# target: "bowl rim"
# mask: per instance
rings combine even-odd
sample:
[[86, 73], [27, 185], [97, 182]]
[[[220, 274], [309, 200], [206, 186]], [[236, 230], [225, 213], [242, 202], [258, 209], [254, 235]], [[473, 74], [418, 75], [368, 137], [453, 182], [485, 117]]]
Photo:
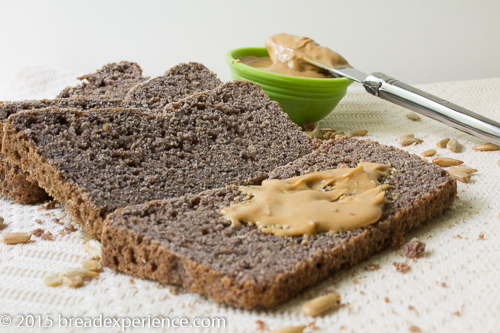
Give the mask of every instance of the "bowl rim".
[[285, 81], [289, 82], [319, 84], [340, 83], [344, 82], [349, 85], [352, 81], [345, 77], [335, 78], [315, 78], [295, 76], [266, 71], [237, 61], [233, 54], [236, 52], [259, 52], [268, 54], [266, 47], [241, 47], [229, 50], [226, 54], [226, 61], [229, 66], [236, 68], [242, 72], [246, 72], [254, 75], [258, 77], [262, 77], [274, 79], [280, 81]]

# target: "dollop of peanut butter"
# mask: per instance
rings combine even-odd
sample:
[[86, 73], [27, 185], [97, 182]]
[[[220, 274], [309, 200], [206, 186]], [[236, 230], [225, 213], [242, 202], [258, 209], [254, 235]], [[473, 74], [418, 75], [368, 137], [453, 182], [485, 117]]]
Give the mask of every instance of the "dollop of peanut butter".
[[268, 71], [288, 75], [319, 78], [333, 77], [331, 75], [320, 68], [308, 63], [305, 59], [310, 59], [332, 67], [351, 67], [345, 58], [328, 48], [320, 45], [310, 38], [291, 35], [284, 33], [280, 33], [271, 36], [266, 39], [265, 44], [270, 57], [261, 57], [249, 56], [240, 58], [240, 61], [248, 65]]
[[245, 223], [257, 225], [265, 233], [270, 233], [280, 236], [298, 236], [302, 235], [308, 237], [317, 233], [326, 232], [334, 233], [343, 230], [351, 230], [372, 224], [378, 221], [382, 215], [384, 193], [378, 179], [387, 175], [391, 166], [376, 163], [362, 162], [355, 168], [341, 167], [337, 169], [315, 172], [283, 180], [276, 179], [266, 180], [259, 186], [244, 186], [239, 189], [250, 199], [221, 209], [221, 214], [235, 226]]

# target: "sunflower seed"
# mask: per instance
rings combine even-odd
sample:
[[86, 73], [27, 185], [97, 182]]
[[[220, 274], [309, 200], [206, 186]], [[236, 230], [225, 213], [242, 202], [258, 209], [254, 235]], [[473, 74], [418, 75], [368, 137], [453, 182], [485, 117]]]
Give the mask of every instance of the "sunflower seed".
[[434, 155], [438, 152], [434, 149], [430, 149], [428, 150], [427, 150], [421, 153], [421, 156], [425, 157], [429, 157]]
[[450, 176], [456, 180], [460, 181], [464, 183], [468, 183], [470, 181], [471, 175], [467, 173], [464, 171], [457, 169], [453, 169], [451, 168], [447, 170]]
[[352, 137], [359, 136], [365, 136], [368, 132], [368, 130], [363, 129], [359, 130], [352, 131], [348, 134]]
[[453, 166], [448, 170], [458, 170], [464, 172], [468, 174], [472, 174], [478, 171], [478, 170], [473, 168], [462, 165], [457, 165], [459, 166]]
[[69, 268], [62, 271], [61, 270], [61, 275], [67, 277], [71, 277], [78, 276], [82, 278], [83, 279], [88, 278], [92, 278], [96, 277], [100, 274], [92, 270], [88, 269], [81, 267], [83, 268]]
[[92, 239], [83, 245], [84, 250], [92, 256], [92, 258], [99, 259], [102, 257], [102, 251], [101, 244], [99, 241]]
[[43, 281], [46, 286], [53, 287], [61, 286], [63, 278], [61, 274], [51, 273], [46, 273], [43, 278]]
[[12, 245], [21, 243], [25, 243], [29, 241], [31, 237], [30, 233], [19, 232], [17, 233], [4, 233], [0, 235], [0, 239], [3, 243]]
[[408, 113], [407, 112], [406, 117], [409, 119], [413, 121], [418, 121], [422, 119], [416, 114], [414, 113]]
[[440, 140], [436, 143], [436, 146], [440, 148], [446, 148], [447, 144], [450, 140], [450, 139], [446, 137]]
[[4, 222], [4, 218], [2, 217], [0, 217], [0, 230], [1, 230], [6, 226]]
[[315, 317], [339, 305], [340, 299], [340, 295], [332, 293], [326, 295], [315, 298], [311, 300], [304, 304], [302, 308], [302, 312], [306, 315]]
[[437, 157], [432, 160], [433, 163], [441, 166], [445, 167], [463, 164], [463, 161], [458, 160], [456, 159], [444, 157]]
[[398, 137], [396, 140], [401, 146], [406, 146], [410, 145], [414, 143], [418, 144], [424, 141], [420, 139], [414, 137], [414, 134], [410, 133], [408, 134], [404, 134]]
[[472, 147], [473, 150], [480, 151], [495, 151], [500, 149], [500, 146], [490, 143], [483, 143]]
[[68, 287], [76, 288], [81, 287], [83, 284], [83, 279], [79, 276], [73, 276], [67, 277], [69, 276], [63, 276], [62, 281], [64, 284], [70, 286]]
[[457, 140], [456, 139], [452, 139], [447, 143], [446, 147], [450, 150], [455, 153], [457, 153], [461, 151], [461, 146]]
[[100, 262], [100, 261], [93, 259], [86, 259], [88, 260], [84, 260], [82, 263], [83, 268], [93, 271], [100, 271], [102, 270], [102, 266]]
[[319, 128], [316, 127], [313, 131], [309, 133], [310, 137], [316, 139], [321, 139], [323, 135], [319, 129]]
[[85, 243], [92, 239], [86, 232], [82, 230], [78, 230], [76, 233], [76, 236], [82, 239], [84, 242]]

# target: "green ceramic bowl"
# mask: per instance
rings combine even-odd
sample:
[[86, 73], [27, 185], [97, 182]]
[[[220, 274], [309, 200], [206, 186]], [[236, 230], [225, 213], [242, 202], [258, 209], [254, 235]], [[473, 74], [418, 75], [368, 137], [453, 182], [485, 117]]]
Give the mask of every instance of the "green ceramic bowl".
[[259, 84], [272, 100], [278, 101], [282, 108], [289, 116], [291, 120], [301, 126], [307, 121], [316, 122], [323, 118], [331, 112], [345, 95], [347, 87], [353, 82], [346, 78], [313, 78], [292, 76], [269, 72], [242, 63], [235, 60], [242, 57], [251, 55], [259, 57], [267, 57], [268, 53], [266, 48], [253, 48], [241, 48], [230, 50], [226, 55], [226, 61], [230, 67], [231, 77], [235, 80], [246, 80]]

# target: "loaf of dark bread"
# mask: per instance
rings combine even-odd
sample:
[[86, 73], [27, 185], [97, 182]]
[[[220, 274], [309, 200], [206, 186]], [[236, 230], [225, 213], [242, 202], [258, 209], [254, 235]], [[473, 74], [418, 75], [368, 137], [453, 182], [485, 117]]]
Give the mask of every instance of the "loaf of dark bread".
[[[116, 107], [122, 105], [121, 100], [115, 100], [75, 96], [70, 98], [49, 100], [49, 99], [34, 101], [4, 102], [0, 102], [0, 134], [3, 134], [3, 126], [9, 116], [16, 113], [24, 110], [41, 109], [49, 107], [66, 108], [71, 108], [79, 110], [86, 110], [94, 108], [105, 108]], [[29, 175], [24, 172], [17, 166], [13, 166], [5, 160], [2, 154], [0, 154], [0, 193], [15, 200], [17, 202], [28, 204], [38, 203], [48, 198], [47, 193], [37, 185], [37, 182], [29, 179]], [[1, 139], [0, 141], [0, 152], [1, 150]]]
[[195, 93], [213, 89], [222, 84], [215, 74], [201, 64], [192, 62], [177, 65], [166, 72], [165, 75], [148, 80], [138, 84], [131, 89], [127, 94], [124, 101], [129, 107], [138, 107], [153, 110], [160, 110], [168, 104], [179, 100]]
[[5, 126], [3, 152], [7, 160], [24, 171], [58, 201], [65, 204], [68, 210], [90, 235], [100, 236], [103, 221], [108, 214], [121, 207], [198, 192], [231, 184], [259, 184], [275, 167], [292, 161], [311, 152], [314, 148], [308, 136], [302, 133], [299, 127], [292, 123], [276, 102], [271, 101], [258, 85], [247, 82], [230, 82], [210, 91], [197, 94], [167, 106], [161, 115], [132, 109], [111, 109], [83, 111], [55, 108], [18, 113], [11, 116]]
[[405, 232], [440, 214], [453, 203], [456, 193], [456, 182], [441, 168], [406, 152], [374, 142], [344, 138], [339, 140], [326, 142], [317, 151], [277, 169], [270, 173], [271, 178], [287, 178], [316, 171], [336, 168], [342, 165], [353, 167], [362, 161], [390, 164], [397, 172], [381, 181], [393, 186], [385, 193], [389, 203], [384, 206], [382, 219], [370, 226], [333, 235], [319, 234], [310, 238], [306, 244], [301, 243], [303, 237], [283, 237], [263, 233], [253, 225], [245, 224], [238, 227], [231, 227], [230, 223], [221, 216], [221, 208], [243, 200], [245, 196], [234, 186], [162, 201], [156, 201], [121, 209], [108, 216], [103, 229], [102, 240], [103, 264], [108, 267], [135, 276], [181, 285], [191, 292], [204, 294], [218, 302], [223, 302], [248, 309], [259, 307], [271, 308], [292, 297], [304, 288], [317, 282], [339, 269], [359, 262], [401, 238]]
[[150, 78], [148, 77], [143, 77], [141, 68], [137, 63], [125, 61], [118, 63], [111, 63], [106, 65], [95, 73], [85, 75], [77, 79], [84, 81], [80, 85], [73, 87], [67, 87], [56, 97], [61, 98], [68, 98], [72, 96], [87, 96], [100, 98], [123, 99], [130, 89], [137, 84]]

